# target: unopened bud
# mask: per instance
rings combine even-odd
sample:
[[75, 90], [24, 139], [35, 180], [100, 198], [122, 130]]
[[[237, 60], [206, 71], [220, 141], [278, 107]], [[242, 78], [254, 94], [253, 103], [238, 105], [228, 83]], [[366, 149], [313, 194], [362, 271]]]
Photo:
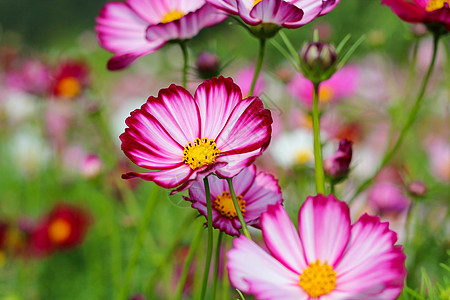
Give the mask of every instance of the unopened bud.
[[220, 61], [218, 56], [214, 54], [207, 52], [201, 52], [197, 57], [196, 63], [196, 67], [197, 71], [199, 77], [203, 79], [209, 79], [211, 78], [219, 75], [220, 68]]
[[304, 45], [300, 51], [301, 65], [305, 77], [315, 82], [319, 81], [323, 81], [329, 78], [335, 72], [330, 72], [335, 64], [337, 60], [337, 55], [335, 47], [327, 43], [319, 42], [312, 42]]
[[332, 181], [337, 182], [343, 179], [348, 174], [351, 161], [352, 157], [352, 142], [346, 139], [342, 139], [339, 144], [338, 149], [335, 154], [328, 158], [324, 160], [324, 171], [327, 177], [329, 177]]
[[427, 187], [426, 186], [423, 182], [417, 180], [415, 181], [411, 181], [408, 185], [408, 192], [413, 195], [417, 196], [421, 196], [425, 195], [427, 191]]

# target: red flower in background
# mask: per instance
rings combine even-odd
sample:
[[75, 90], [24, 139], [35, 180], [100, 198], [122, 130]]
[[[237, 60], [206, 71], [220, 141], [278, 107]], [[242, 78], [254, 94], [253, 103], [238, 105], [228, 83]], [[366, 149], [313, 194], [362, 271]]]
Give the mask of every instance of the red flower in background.
[[31, 234], [31, 246], [33, 254], [38, 255], [42, 255], [49, 254], [55, 250], [60, 249], [68, 249], [76, 246], [82, 242], [86, 234], [88, 227], [92, 223], [92, 219], [89, 213], [83, 209], [69, 204], [59, 203], [39, 222]]
[[422, 23], [426, 24], [433, 23], [441, 23], [445, 26], [447, 30], [450, 30], [450, 0], [413, 0], [409, 1], [403, 0], [382, 0], [382, 4], [389, 6], [393, 12], [399, 16], [404, 21], [412, 23]]
[[51, 92], [53, 96], [64, 98], [72, 99], [80, 95], [83, 90], [89, 85], [89, 68], [85, 63], [77, 61], [66, 61], [59, 64], [56, 69], [53, 75], [53, 82], [51, 88]]

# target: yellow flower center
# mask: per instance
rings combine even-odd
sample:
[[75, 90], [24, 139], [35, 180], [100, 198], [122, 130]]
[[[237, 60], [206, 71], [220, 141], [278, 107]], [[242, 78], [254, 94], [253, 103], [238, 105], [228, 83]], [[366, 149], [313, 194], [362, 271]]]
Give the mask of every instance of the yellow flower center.
[[[218, 195], [213, 205], [213, 208], [218, 211], [221, 215], [229, 219], [232, 219], [238, 216], [235, 208], [230, 194], [228, 191], [224, 191], [221, 195]], [[243, 215], [245, 212], [246, 204], [241, 195], [238, 195], [236, 198], [240, 209]]]
[[161, 21], [161, 23], [166, 23], [174, 21], [179, 19], [185, 15], [181, 12], [175, 9], [171, 11], [170, 11], [164, 15], [164, 16]]
[[304, 164], [308, 162], [313, 159], [313, 154], [312, 150], [308, 149], [300, 149], [296, 154], [296, 162], [300, 164]]
[[254, 0], [253, 5], [254, 6], [263, 0]]
[[325, 103], [328, 103], [332, 98], [334, 94], [333, 89], [325, 85], [324, 86], [320, 88], [319, 93], [319, 98], [318, 96], [319, 102]]
[[336, 284], [336, 273], [333, 269], [333, 267], [325, 263], [321, 264], [319, 259], [314, 263], [310, 263], [307, 269], [300, 275], [300, 279], [299, 284], [303, 289], [310, 297], [315, 298], [329, 293], [335, 288]]
[[66, 240], [70, 235], [71, 231], [71, 226], [69, 222], [63, 219], [57, 219], [51, 223], [48, 230], [48, 233], [51, 241], [57, 244], [62, 242]]
[[185, 145], [183, 153], [184, 157], [184, 162], [190, 166], [192, 170], [194, 170], [202, 166], [212, 164], [220, 153], [220, 150], [216, 148], [218, 147], [213, 139], [209, 139], [206, 137], [202, 139], [197, 138], [192, 145], [191, 141]]
[[74, 77], [67, 77], [60, 80], [57, 85], [57, 94], [64, 97], [71, 98], [72, 98], [76, 96], [80, 93], [81, 89], [81, 85], [79, 81]]
[[450, 5], [450, 0], [430, 0], [427, 5], [426, 7], [426, 11], [430, 12], [433, 11], [440, 9], [444, 7], [445, 3], [447, 3], [447, 5]]

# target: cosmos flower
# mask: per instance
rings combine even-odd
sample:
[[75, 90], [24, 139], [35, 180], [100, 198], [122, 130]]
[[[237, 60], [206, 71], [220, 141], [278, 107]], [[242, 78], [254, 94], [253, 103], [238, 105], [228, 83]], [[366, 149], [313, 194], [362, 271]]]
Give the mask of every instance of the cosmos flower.
[[53, 79], [51, 87], [52, 96], [69, 99], [72, 99], [80, 95], [85, 88], [89, 85], [89, 71], [88, 67], [85, 63], [77, 61], [69, 61], [60, 62], [53, 74]]
[[298, 28], [310, 22], [319, 16], [327, 13], [333, 9], [339, 2], [339, 0], [328, 0], [324, 1], [310, 0], [290, 0], [288, 1], [280, 0], [206, 0], [210, 3], [214, 5], [218, 8], [230, 14], [240, 16], [245, 23], [254, 26], [261, 24], [273, 24], [281, 27], [292, 28]]
[[[329, 79], [321, 83], [319, 91], [319, 106], [328, 103], [335, 103], [347, 97], [351, 96], [356, 92], [357, 84], [358, 72], [356, 68], [351, 66], [346, 66], [337, 72]], [[308, 110], [312, 110], [313, 98], [313, 85], [310, 80], [306, 79], [302, 74], [299, 73], [288, 83], [287, 88], [288, 92], [297, 100], [302, 104], [302, 106]]]
[[91, 217], [87, 211], [78, 207], [68, 204], [62, 203], [58, 203], [36, 226], [31, 234], [31, 243], [33, 254], [38, 255], [43, 255], [52, 253], [55, 249], [65, 249], [74, 247], [82, 242], [86, 234], [88, 228], [91, 223]]
[[426, 24], [437, 23], [444, 25], [447, 30], [450, 30], [450, 1], [448, 0], [382, 0], [382, 4], [389, 6], [394, 13], [398, 15], [400, 19], [407, 22], [414, 23], [422, 23]]
[[230, 178], [236, 175], [266, 149], [270, 141], [272, 121], [270, 111], [264, 108], [261, 100], [255, 96], [242, 99], [241, 89], [229, 78], [218, 77], [204, 82], [197, 88], [194, 96], [180, 86], [172, 85], [167, 89], [160, 90], [157, 98], [149, 97], [147, 101], [141, 108], [134, 111], [126, 121], [128, 127], [120, 137], [123, 151], [128, 158], [140, 167], [157, 171], [148, 173], [124, 173], [123, 178], [139, 177], [143, 179], [152, 181], [165, 188], [173, 188], [181, 185], [176, 191], [187, 189], [195, 180], [204, 178], [208, 174], [215, 173], [221, 177]]
[[350, 224], [349, 209], [345, 202], [337, 200], [333, 195], [326, 196], [320, 195], [308, 197], [299, 212], [299, 232], [297, 232], [284, 208], [280, 204], [269, 206], [268, 211], [261, 216], [261, 221], [263, 237], [270, 254], [260, 248], [257, 244], [242, 236], [233, 241], [234, 248], [228, 251], [228, 260], [227, 267], [232, 285], [243, 292], [255, 295], [257, 299], [269, 300], [274, 299], [294, 300], [309, 299], [333, 300], [364, 299], [382, 300], [395, 299], [401, 292], [406, 272], [404, 264], [406, 258], [401, 247], [394, 245], [398, 239], [396, 233], [390, 230], [388, 223], [380, 222], [379, 218], [364, 214], [354, 225]]
[[324, 160], [323, 164], [325, 175], [332, 180], [337, 182], [342, 179], [348, 174], [351, 161], [352, 157], [352, 142], [346, 139], [342, 139], [339, 143], [339, 147], [336, 153]]
[[104, 6], [96, 20], [97, 24], [95, 28], [100, 45], [107, 50], [114, 53], [107, 66], [109, 70], [119, 70], [128, 66], [140, 57], [156, 51], [172, 40], [183, 40], [190, 39], [199, 33], [202, 28], [215, 25], [224, 20], [226, 16], [204, 0], [194, 0], [190, 1], [178, 0], [171, 1], [167, 0], [126, 0], [126, 2], [110, 2]]
[[290, 168], [294, 166], [312, 165], [314, 161], [313, 134], [309, 128], [299, 128], [291, 132], [285, 132], [279, 135], [273, 142], [269, 150], [270, 154], [278, 165], [284, 168]]
[[[259, 216], [267, 210], [267, 206], [278, 203], [282, 203], [281, 191], [276, 179], [271, 175], [261, 172], [257, 172], [255, 165], [251, 166], [242, 170], [233, 180], [233, 184], [237, 199], [246, 224], [260, 228]], [[211, 195], [213, 227], [218, 229], [230, 235], [239, 236], [239, 229], [241, 229], [241, 225], [238, 219], [229, 190], [228, 184], [226, 180], [217, 178], [216, 176], [210, 176], [209, 179]], [[206, 197], [203, 182], [197, 181], [189, 188], [189, 197], [185, 197], [185, 199], [192, 202], [192, 207], [199, 210], [200, 213], [207, 217]]]

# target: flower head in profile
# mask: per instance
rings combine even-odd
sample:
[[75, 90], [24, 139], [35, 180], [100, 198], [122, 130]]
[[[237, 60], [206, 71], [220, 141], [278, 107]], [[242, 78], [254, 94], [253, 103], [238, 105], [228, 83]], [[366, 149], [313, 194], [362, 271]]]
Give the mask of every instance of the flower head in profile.
[[175, 191], [185, 190], [195, 181], [213, 173], [226, 178], [234, 177], [244, 168], [250, 165], [267, 147], [270, 141], [272, 119], [269, 110], [264, 109], [262, 102], [258, 97], [250, 97], [243, 99], [240, 88], [229, 78], [218, 77], [203, 82], [197, 89], [193, 97], [185, 88], [174, 85], [159, 91], [158, 97], [150, 97], [142, 107], [134, 111], [126, 121], [128, 127], [120, 137], [123, 151], [129, 159], [139, 166], [157, 172], [124, 174], [123, 178], [139, 177], [143, 179], [152, 181], [165, 188], [179, 188]]
[[[267, 210], [268, 205], [272, 205], [278, 203], [282, 203], [281, 191], [276, 179], [271, 175], [261, 172], [257, 172], [255, 165], [251, 166], [242, 170], [238, 175], [233, 178], [235, 193], [246, 224], [260, 228], [260, 224], [259, 219], [261, 214]], [[238, 236], [241, 226], [236, 213], [230, 193], [227, 181], [213, 176], [209, 177], [211, 196], [213, 226], [230, 235]], [[202, 181], [197, 181], [189, 188], [189, 197], [185, 197], [185, 199], [192, 202], [192, 207], [199, 210], [200, 213], [207, 217], [207, 212], [205, 190]]]
[[83, 209], [70, 204], [58, 203], [36, 226], [31, 233], [31, 244], [32, 250], [34, 255], [42, 255], [49, 254], [55, 250], [60, 249], [65, 249], [74, 247], [82, 242], [92, 221], [89, 213]]
[[107, 66], [109, 70], [119, 70], [128, 66], [140, 57], [156, 51], [172, 40], [184, 40], [193, 38], [203, 28], [215, 25], [224, 20], [226, 16], [204, 0], [193, 0], [189, 1], [179, 0], [126, 0], [126, 2], [110, 2], [104, 6], [96, 20], [97, 24], [95, 28], [100, 45], [107, 50], [114, 53]]
[[348, 205], [336, 199], [333, 195], [326, 196], [320, 195], [308, 197], [299, 212], [299, 232], [297, 232], [284, 208], [280, 205], [269, 206], [268, 211], [261, 216], [261, 222], [263, 237], [270, 254], [244, 236], [239, 237], [233, 241], [234, 248], [228, 251], [228, 260], [227, 267], [232, 285], [241, 291], [255, 295], [257, 299], [271, 300], [280, 299], [314, 299], [329, 300], [368, 299], [385, 300], [396, 299], [401, 292], [406, 272], [404, 264], [406, 258], [401, 247], [395, 245], [397, 238], [396, 233], [390, 230], [388, 223], [380, 222], [379, 218], [365, 214], [351, 226]]
[[246, 0], [206, 0], [210, 3], [214, 5], [218, 8], [230, 14], [240, 16], [244, 22], [252, 26], [261, 25], [267, 29], [272, 25], [276, 28], [284, 27], [289, 28], [298, 28], [310, 22], [316, 18], [329, 12], [339, 3], [339, 0], [314, 1], [308, 0]]
[[75, 98], [80, 95], [83, 91], [89, 84], [89, 71], [88, 67], [85, 63], [77, 61], [73, 61], [69, 60], [60, 63], [56, 68], [53, 75], [53, 79], [51, 89], [52, 95], [56, 97], [62, 98], [71, 99]]
[[450, 29], [450, 1], [448, 0], [382, 0], [382, 4], [389, 6], [394, 13], [398, 15], [400, 19], [407, 22], [414, 23], [423, 23], [429, 25], [438, 24], [443, 25], [448, 32]]

